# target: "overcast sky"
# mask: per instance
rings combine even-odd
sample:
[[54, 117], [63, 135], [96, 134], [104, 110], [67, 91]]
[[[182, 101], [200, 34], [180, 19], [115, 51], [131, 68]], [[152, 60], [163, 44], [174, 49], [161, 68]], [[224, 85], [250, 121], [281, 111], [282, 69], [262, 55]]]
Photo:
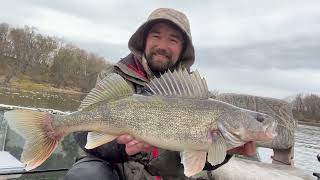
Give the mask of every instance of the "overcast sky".
[[112, 62], [117, 62], [121, 57], [125, 57], [129, 52], [127, 45], [128, 39], [145, 20], [152, 10], [159, 7], [168, 7], [175, 8], [185, 13], [190, 21], [193, 40], [196, 51], [196, 62], [192, 69], [198, 69], [206, 79], [210, 90], [219, 90], [219, 92], [232, 92], [279, 98], [283, 98], [300, 93], [315, 93], [320, 94], [320, 0], [264, 0], [250, 1], [246, 0], [202, 1], [190, 1], [184, 0], [178, 1], [166, 0], [153, 1], [147, 0], [135, 1], [113, 0], [57, 0], [53, 1], [37, 0], [1, 0], [0, 12], [0, 22], [6, 22], [13, 26], [22, 26], [27, 25], [36, 27], [40, 33], [58, 37], [97, 54]]

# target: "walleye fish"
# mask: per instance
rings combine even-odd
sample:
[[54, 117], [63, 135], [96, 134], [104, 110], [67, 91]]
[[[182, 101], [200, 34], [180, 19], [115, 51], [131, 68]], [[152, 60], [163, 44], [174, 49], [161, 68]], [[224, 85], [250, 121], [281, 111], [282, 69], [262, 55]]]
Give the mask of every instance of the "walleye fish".
[[144, 141], [156, 147], [169, 150], [181, 152], [181, 161], [184, 166], [184, 174], [189, 177], [203, 170], [206, 160], [213, 165], [220, 164], [224, 160], [227, 150], [244, 144], [250, 141], [257, 141], [270, 140], [275, 136], [276, 120], [270, 116], [260, 113], [239, 108], [229, 104], [209, 98], [206, 82], [197, 71], [190, 74], [185, 70], [169, 71], [158, 78], [155, 78], [146, 85], [148, 96], [136, 95], [126, 81], [120, 76], [114, 73], [110, 74], [99, 83], [86, 97], [80, 105], [79, 110], [68, 115], [53, 115], [48, 113], [23, 110], [15, 110], [6, 112], [4, 116], [10, 127], [26, 139], [23, 152], [20, 160], [26, 164], [26, 170], [31, 170], [42, 164], [51, 154], [65, 135], [78, 131], [88, 131], [86, 148], [91, 149], [111, 141], [123, 134], [129, 134], [138, 140]]

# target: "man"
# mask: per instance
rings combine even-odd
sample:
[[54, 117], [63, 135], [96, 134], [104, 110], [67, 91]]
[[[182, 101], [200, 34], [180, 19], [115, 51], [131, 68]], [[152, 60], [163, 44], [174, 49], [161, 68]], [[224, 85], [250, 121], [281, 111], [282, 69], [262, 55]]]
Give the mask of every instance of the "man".
[[[136, 93], [140, 94], [144, 94], [144, 86], [150, 79], [170, 69], [185, 68], [189, 70], [195, 59], [194, 49], [191, 36], [189, 23], [187, 17], [182, 13], [173, 9], [161, 8], [153, 11], [146, 22], [140, 26], [130, 39], [128, 45], [131, 52], [128, 56], [119, 61], [113, 68], [101, 74], [98, 79], [102, 79], [107, 74], [111, 72], [120, 74], [130, 84]], [[183, 166], [180, 162], [180, 157], [178, 152], [163, 150], [153, 147], [143, 142], [139, 142], [129, 135], [123, 135], [111, 142], [90, 150], [84, 148], [87, 133], [80, 133], [75, 136], [80, 145], [88, 154], [88, 156], [78, 161], [68, 172], [65, 179], [131, 179], [159, 179], [159, 175], [164, 179], [186, 179], [183, 173]], [[243, 154], [251, 154], [255, 152], [255, 146], [252, 142], [241, 148], [234, 149], [228, 153], [237, 152]], [[206, 164], [205, 170], [212, 170], [220, 166], [218, 165], [214, 167], [209, 164]], [[232, 155], [227, 155], [226, 159], [221, 165], [227, 162]]]

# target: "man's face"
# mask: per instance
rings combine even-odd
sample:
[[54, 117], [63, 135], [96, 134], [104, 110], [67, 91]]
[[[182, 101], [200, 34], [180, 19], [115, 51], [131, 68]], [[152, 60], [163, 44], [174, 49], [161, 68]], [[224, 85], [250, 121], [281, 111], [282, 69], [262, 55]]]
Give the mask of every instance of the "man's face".
[[175, 65], [179, 58], [180, 54], [182, 50], [183, 42], [183, 37], [180, 31], [171, 25], [166, 23], [157, 23], [152, 27], [147, 36], [146, 41], [145, 53], [146, 59], [150, 68], [154, 72], [163, 72], [167, 70], [171, 67]]

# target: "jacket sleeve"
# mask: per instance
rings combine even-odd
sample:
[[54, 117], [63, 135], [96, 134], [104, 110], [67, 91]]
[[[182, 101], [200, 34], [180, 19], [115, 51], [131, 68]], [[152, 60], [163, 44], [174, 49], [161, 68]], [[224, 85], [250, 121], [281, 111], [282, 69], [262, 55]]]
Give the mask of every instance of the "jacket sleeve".
[[119, 144], [114, 140], [110, 142], [100, 146], [93, 149], [86, 149], [85, 147], [87, 140], [87, 132], [78, 132], [73, 134], [76, 141], [83, 150], [87, 153], [91, 155], [95, 156], [104, 160], [111, 163], [116, 163], [128, 161], [128, 156], [125, 150], [125, 145], [121, 144]]

